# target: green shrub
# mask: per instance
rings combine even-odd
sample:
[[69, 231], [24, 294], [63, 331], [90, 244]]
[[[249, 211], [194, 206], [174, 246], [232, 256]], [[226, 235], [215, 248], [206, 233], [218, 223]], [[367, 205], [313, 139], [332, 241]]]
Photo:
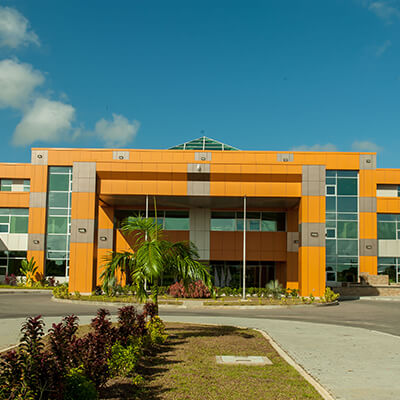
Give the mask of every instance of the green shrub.
[[159, 345], [165, 342], [168, 336], [168, 335], [165, 334], [165, 326], [163, 322], [158, 316], [154, 316], [147, 322], [146, 326], [148, 334], [148, 337], [150, 341], [150, 345]]
[[66, 383], [64, 399], [67, 400], [98, 400], [98, 395], [94, 383], [87, 378], [83, 373], [83, 368], [73, 368], [68, 372], [66, 379]]
[[57, 298], [67, 299], [70, 295], [69, 296], [68, 284], [66, 283], [53, 288], [53, 296]]
[[340, 295], [336, 293], [334, 293], [330, 287], [327, 287], [325, 291], [325, 292], [324, 296], [322, 300], [326, 302], [332, 302], [337, 300]]
[[279, 282], [278, 280], [272, 280], [266, 285], [267, 293], [267, 294], [272, 295], [273, 298], [278, 299], [281, 297], [282, 291], [282, 286]]
[[111, 356], [108, 362], [109, 371], [111, 376], [118, 376], [131, 377], [135, 376], [135, 370], [138, 362], [142, 354], [142, 339], [135, 337], [131, 337], [130, 343], [126, 347], [122, 346], [120, 342], [116, 342], [112, 347], [111, 352]]

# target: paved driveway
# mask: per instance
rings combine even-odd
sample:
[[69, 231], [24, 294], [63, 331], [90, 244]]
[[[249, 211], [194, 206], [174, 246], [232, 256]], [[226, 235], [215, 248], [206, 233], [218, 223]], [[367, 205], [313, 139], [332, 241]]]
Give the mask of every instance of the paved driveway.
[[[338, 399], [355, 400], [390, 400], [399, 398], [400, 388], [400, 348], [400, 302], [368, 301], [348, 301], [332, 307], [302, 307], [244, 310], [199, 310], [167, 309], [161, 310], [161, 316], [168, 321], [226, 324], [243, 326], [265, 330], [293, 358]], [[4, 338], [15, 341], [20, 324], [26, 316], [42, 314], [48, 323], [60, 319], [53, 317], [74, 313], [80, 316], [82, 323], [88, 322], [98, 307], [94, 305], [63, 304], [51, 302], [49, 294], [0, 294], [0, 347], [4, 347]], [[107, 307], [114, 315], [117, 307]]]

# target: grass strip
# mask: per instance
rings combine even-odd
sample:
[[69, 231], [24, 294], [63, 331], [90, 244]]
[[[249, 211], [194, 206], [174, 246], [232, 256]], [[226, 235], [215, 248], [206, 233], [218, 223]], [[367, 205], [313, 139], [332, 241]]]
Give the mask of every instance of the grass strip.
[[[248, 399], [283, 400], [322, 399], [314, 387], [304, 380], [298, 372], [280, 357], [265, 338], [258, 332], [246, 329], [188, 324], [167, 323], [168, 340], [156, 353], [148, 355], [141, 361], [138, 373], [143, 376], [144, 382], [137, 388], [128, 379], [118, 378], [109, 381], [100, 394], [100, 399], [183, 400], [225, 400]], [[266, 356], [273, 362], [273, 366], [219, 365], [215, 362], [215, 355]]]

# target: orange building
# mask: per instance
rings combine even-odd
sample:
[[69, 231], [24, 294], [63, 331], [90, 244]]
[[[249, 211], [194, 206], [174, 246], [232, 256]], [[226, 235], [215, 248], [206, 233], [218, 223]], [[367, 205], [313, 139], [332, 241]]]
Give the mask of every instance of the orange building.
[[[361, 273], [384, 273], [397, 282], [400, 278], [400, 200], [399, 196], [400, 170], [376, 169], [376, 153], [241, 151], [208, 138], [203, 137], [167, 150], [59, 149], [32, 149], [31, 164], [0, 164], [0, 275], [18, 273], [21, 259], [34, 257], [42, 274], [69, 281], [70, 291], [90, 292], [98, 285], [104, 256], [112, 250], [120, 250], [130, 247], [118, 229], [120, 219], [140, 211], [154, 217], [154, 200], [157, 205], [157, 217], [171, 240], [192, 240], [198, 247], [201, 260], [210, 264], [216, 286], [240, 286], [242, 281], [243, 258], [246, 262], [246, 287], [263, 286], [271, 279], [277, 279], [286, 287], [299, 289], [302, 295], [322, 296], [325, 286], [358, 281]], [[246, 213], [246, 248], [243, 252], [243, 219]]]

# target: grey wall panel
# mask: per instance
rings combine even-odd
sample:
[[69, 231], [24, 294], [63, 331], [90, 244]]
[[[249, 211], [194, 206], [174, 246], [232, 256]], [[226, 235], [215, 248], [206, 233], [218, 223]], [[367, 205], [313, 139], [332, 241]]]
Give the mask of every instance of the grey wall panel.
[[47, 194], [46, 192], [30, 192], [29, 199], [29, 207], [32, 208], [46, 208], [46, 204]]
[[298, 252], [299, 244], [299, 232], [287, 232], [287, 251], [290, 252]]
[[360, 239], [359, 242], [359, 252], [360, 256], [377, 256], [378, 254], [378, 240], [376, 239]]
[[301, 246], [306, 247], [325, 247], [325, 223], [300, 223], [301, 237]]
[[94, 193], [96, 190], [96, 162], [74, 162], [73, 164], [72, 191], [75, 192]]
[[111, 249], [113, 248], [113, 244], [114, 230], [112, 229], [99, 229], [98, 232], [98, 248], [103, 249]]
[[210, 152], [195, 152], [195, 160], [198, 161], [211, 161], [212, 159], [212, 153]]
[[303, 165], [302, 170], [302, 196], [325, 196], [325, 166], [317, 165]]
[[294, 158], [294, 157], [293, 153], [277, 153], [277, 161], [280, 162], [292, 162]]
[[360, 212], [377, 212], [377, 201], [376, 197], [360, 197], [359, 200], [359, 204]]
[[31, 163], [34, 165], [48, 165], [48, 150], [32, 150], [31, 155]]
[[113, 151], [113, 159], [116, 160], [129, 160], [130, 158], [130, 152], [128, 151]]
[[192, 208], [189, 210], [190, 224], [190, 239], [198, 247], [199, 255], [201, 260], [210, 260], [210, 221], [211, 213], [210, 209], [196, 208]]
[[37, 251], [43, 251], [45, 248], [45, 234], [28, 233], [28, 250]]
[[[94, 225], [95, 221], [92, 219], [71, 219], [71, 243], [92, 243], [94, 240]], [[86, 232], [80, 232], [79, 229], [84, 229]]]
[[376, 155], [374, 154], [360, 154], [360, 170], [371, 169], [376, 169]]
[[209, 196], [210, 194], [210, 182], [196, 181], [188, 181], [187, 184], [187, 193], [188, 195], [201, 196]]
[[210, 173], [210, 164], [202, 163], [188, 163], [187, 168], [187, 172], [190, 173], [200, 173], [198, 174], [205, 173]]

